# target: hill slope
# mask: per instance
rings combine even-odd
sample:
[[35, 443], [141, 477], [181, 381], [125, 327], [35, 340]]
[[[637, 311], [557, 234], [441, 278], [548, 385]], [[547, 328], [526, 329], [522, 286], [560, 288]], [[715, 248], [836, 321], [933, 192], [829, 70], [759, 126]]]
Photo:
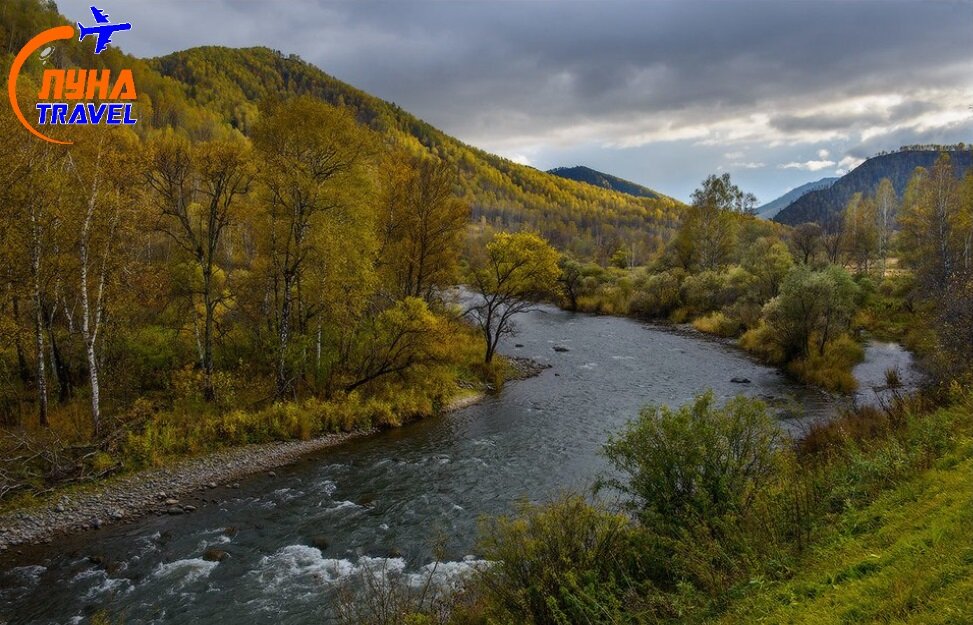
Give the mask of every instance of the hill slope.
[[558, 167], [547, 171], [547, 173], [564, 178], [585, 183], [602, 188], [628, 194], [633, 196], [657, 199], [666, 197], [649, 188], [630, 181], [583, 166], [576, 166], [572, 167]]
[[675, 200], [656, 194], [652, 197], [639, 197], [566, 179], [524, 166], [465, 144], [389, 102], [381, 100], [336, 79], [298, 57], [263, 48], [234, 49], [203, 46], [152, 60], [148, 63], [162, 75], [184, 84], [187, 96], [219, 115], [224, 121], [246, 133], [259, 111], [258, 103], [266, 98], [294, 95], [310, 95], [354, 110], [358, 120], [415, 152], [429, 152], [455, 165], [460, 172], [460, 192], [472, 205], [474, 219], [507, 228], [525, 225], [536, 229], [557, 246], [588, 258], [611, 251], [615, 245], [638, 240], [652, 248], [665, 239], [683, 206]]
[[969, 600], [973, 597], [973, 540], [968, 529], [973, 521], [973, 487], [969, 478], [973, 468], [968, 447], [912, 480], [899, 484], [868, 507], [845, 514], [829, 539], [821, 541], [806, 556], [792, 579], [780, 582], [761, 580], [751, 593], [733, 604], [728, 613], [710, 625], [776, 624], [837, 625], [847, 623], [897, 623], [923, 625], [973, 623]]
[[[98, 55], [92, 54], [94, 45], [90, 40], [61, 42], [48, 62], [48, 67], [132, 67], [139, 93], [139, 130], [172, 127], [198, 140], [212, 135], [214, 125], [229, 125], [247, 134], [259, 114], [261, 100], [306, 94], [354, 111], [359, 121], [382, 135], [384, 139], [414, 153], [430, 153], [453, 164], [460, 174], [456, 192], [471, 203], [474, 220], [504, 228], [530, 227], [539, 231], [555, 245], [580, 257], [603, 260], [620, 246], [635, 243], [647, 250], [656, 249], [669, 236], [683, 205], [669, 197], [642, 198], [561, 178], [508, 160], [467, 145], [398, 107], [338, 80], [296, 56], [264, 48], [233, 49], [218, 47], [200, 47], [149, 60], [138, 59], [113, 46]], [[52, 26], [68, 24], [52, 2], [37, 0], [9, 0], [11, 11], [0, 11], [0, 66], [5, 76], [14, 53], [34, 34]], [[43, 68], [36, 58], [29, 60], [20, 80], [38, 82]]]
[[782, 210], [809, 192], [830, 187], [839, 177], [827, 177], [801, 185], [789, 191], [776, 199], [757, 207], [757, 215], [765, 219], [772, 219]]
[[[816, 222], [826, 227], [834, 224], [849, 199], [856, 193], [872, 193], [882, 178], [890, 178], [898, 195], [902, 194], [917, 167], [931, 168], [941, 152], [934, 149], [903, 149], [897, 152], [877, 156], [869, 159], [827, 188], [807, 193], [780, 211], [774, 220], [791, 226], [806, 222]], [[973, 163], [973, 152], [967, 150], [949, 150], [956, 176], [961, 176]]]

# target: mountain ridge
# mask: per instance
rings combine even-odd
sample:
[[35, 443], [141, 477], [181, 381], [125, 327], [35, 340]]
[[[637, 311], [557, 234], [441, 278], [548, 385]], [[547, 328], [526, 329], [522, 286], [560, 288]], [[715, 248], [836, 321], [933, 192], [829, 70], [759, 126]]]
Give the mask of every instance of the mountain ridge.
[[653, 199], [658, 199], [668, 197], [650, 188], [610, 174], [605, 173], [583, 165], [577, 165], [569, 167], [563, 166], [548, 169], [546, 173], [567, 179], [581, 182], [602, 188], [623, 193], [637, 197], [643, 197]]
[[[413, 154], [446, 160], [457, 172], [456, 194], [470, 204], [473, 221], [483, 227], [536, 230], [558, 248], [584, 259], [605, 261], [616, 247], [637, 244], [647, 250], [659, 250], [678, 224], [683, 204], [671, 198], [641, 198], [558, 177], [465, 144], [398, 106], [333, 77], [298, 56], [263, 47], [236, 48], [201, 46], [153, 58], [138, 58], [113, 45], [96, 56], [91, 39], [60, 42], [43, 65], [36, 55], [28, 60], [20, 76], [24, 94], [36, 89], [45, 68], [132, 69], [139, 94], [137, 102], [138, 132], [171, 128], [195, 141], [209, 139], [228, 127], [247, 135], [259, 114], [262, 101], [308, 95], [336, 106], [352, 109], [359, 122], [382, 135], [382, 143]], [[11, 0], [11, 11], [5, 11], [0, 29], [0, 65], [8, 69], [15, 51], [23, 47], [34, 34], [55, 26], [75, 25], [60, 14], [53, 2], [34, 0]]]
[[774, 221], [792, 226], [807, 222], [815, 222], [827, 228], [835, 226], [846, 204], [855, 193], [871, 194], [882, 178], [890, 179], [897, 194], [900, 198], [917, 167], [931, 168], [944, 151], [950, 155], [956, 177], [961, 177], [973, 164], [973, 151], [966, 147], [942, 146], [916, 148], [907, 146], [895, 152], [880, 154], [870, 158], [827, 188], [806, 193], [783, 209], [774, 217]]
[[777, 198], [757, 207], [756, 210], [757, 215], [765, 219], [771, 219], [776, 216], [779, 212], [804, 195], [810, 192], [824, 188], [830, 187], [840, 177], [827, 177], [818, 180], [809, 182], [794, 188], [786, 192]]

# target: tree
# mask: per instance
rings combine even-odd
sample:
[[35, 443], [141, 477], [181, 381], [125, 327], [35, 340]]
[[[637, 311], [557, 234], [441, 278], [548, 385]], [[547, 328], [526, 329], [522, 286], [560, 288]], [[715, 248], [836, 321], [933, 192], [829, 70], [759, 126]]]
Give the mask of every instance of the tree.
[[737, 224], [736, 215], [752, 215], [756, 199], [752, 194], [744, 192], [731, 182], [729, 173], [718, 177], [712, 174], [705, 180], [700, 188], [693, 192], [691, 205], [687, 210], [673, 245], [679, 262], [684, 268], [694, 270], [715, 270], [728, 263], [735, 249]]
[[875, 200], [877, 216], [878, 236], [878, 254], [880, 262], [880, 270], [883, 278], [886, 274], [891, 238], [895, 229], [898, 206], [898, 198], [890, 179], [884, 177], [879, 183], [875, 192]]
[[966, 265], [968, 232], [964, 231], [964, 210], [960, 201], [959, 184], [954, 175], [949, 155], [945, 153], [939, 157], [931, 170], [917, 169], [904, 194], [901, 218], [904, 259], [916, 272], [920, 288], [926, 295], [937, 296], [946, 291], [952, 276]]
[[437, 292], [454, 283], [461, 244], [461, 236], [470, 220], [470, 206], [455, 196], [456, 172], [449, 164], [436, 158], [415, 158], [394, 152], [385, 168], [380, 229], [382, 243], [379, 253], [379, 263], [389, 275], [396, 297], [420, 297], [430, 302]]
[[870, 261], [877, 255], [880, 242], [877, 208], [874, 198], [870, 196], [864, 196], [860, 193], [856, 193], [847, 204], [843, 217], [844, 227], [844, 234], [843, 241], [845, 254], [850, 262], [854, 263], [859, 273], [868, 274]]
[[225, 299], [216, 282], [221, 241], [224, 231], [232, 222], [239, 198], [247, 193], [253, 176], [248, 145], [239, 139], [209, 141], [194, 147], [185, 139], [168, 132], [153, 138], [148, 147], [147, 181], [157, 201], [161, 216], [160, 225], [182, 251], [192, 259], [200, 273], [199, 286], [193, 289], [202, 301], [203, 319], [199, 355], [203, 376], [204, 396], [208, 402], [214, 399], [213, 375], [214, 369], [213, 346], [216, 309]]
[[512, 317], [518, 313], [529, 311], [536, 300], [550, 293], [560, 275], [557, 252], [539, 235], [529, 232], [509, 233], [501, 232], [496, 234], [483, 251], [475, 255], [471, 262], [469, 281], [480, 299], [468, 308], [466, 313], [480, 329], [486, 342], [484, 362], [491, 363], [501, 338], [514, 332]]
[[771, 237], [760, 237], [744, 252], [742, 265], [745, 270], [755, 277], [760, 301], [765, 301], [777, 295], [781, 284], [793, 266], [793, 260], [787, 246], [779, 240]]
[[719, 537], [726, 529], [726, 523], [745, 517], [756, 498], [775, 477], [777, 447], [782, 439], [780, 430], [762, 402], [740, 397], [731, 400], [721, 407], [716, 406], [712, 391], [697, 397], [694, 402], [674, 410], [667, 407], [647, 407], [618, 435], [611, 437], [605, 447], [605, 452], [611, 464], [625, 479], [609, 479], [605, 484], [618, 490], [628, 497], [627, 504], [645, 526], [666, 536], [680, 538], [699, 526], [707, 527]]
[[77, 250], [77, 285], [81, 319], [79, 326], [85, 353], [90, 390], [92, 425], [96, 436], [101, 433], [101, 381], [98, 345], [108, 300], [114, 287], [113, 280], [128, 246], [118, 245], [118, 240], [128, 240], [133, 232], [133, 182], [131, 173], [138, 140], [133, 133], [120, 131], [109, 136], [91, 137], [75, 145], [70, 157], [71, 174], [82, 193], [77, 195], [83, 206], [66, 217], [70, 232], [77, 233], [71, 247]]
[[858, 288], [847, 271], [837, 265], [831, 265], [820, 271], [813, 271], [803, 264], [796, 267], [788, 274], [781, 287], [780, 294], [765, 306], [764, 316], [773, 333], [773, 337], [783, 352], [786, 360], [798, 357], [806, 357], [812, 348], [811, 340], [816, 337], [817, 343], [813, 346], [822, 356], [828, 341], [849, 328], [855, 308]]
[[822, 246], [823, 230], [820, 225], [812, 222], [808, 222], [797, 226], [791, 233], [791, 242], [795, 250], [797, 256], [803, 264], [807, 265], [812, 263], [815, 259]]
[[582, 287], [583, 279], [583, 269], [580, 263], [565, 255], [559, 260], [560, 276], [557, 280], [562, 292], [567, 301], [569, 310], [576, 311], [578, 306], [578, 298]]
[[[271, 102], [254, 128], [254, 142], [261, 160], [261, 181], [266, 190], [266, 211], [275, 340], [275, 397], [281, 400], [292, 387], [293, 377], [288, 362], [294, 331], [306, 331], [307, 320], [319, 312], [306, 310], [302, 286], [316, 255], [328, 252], [311, 244], [323, 229], [341, 227], [342, 210], [357, 202], [367, 186], [364, 180], [364, 167], [372, 149], [372, 137], [357, 124], [350, 111], [335, 108], [309, 97], [300, 97], [284, 102]], [[336, 218], [330, 223], [322, 221], [329, 214]]]
[[26, 350], [21, 344], [19, 331], [15, 339], [22, 382], [26, 382], [31, 375], [36, 395], [38, 420], [42, 426], [48, 426], [48, 372], [46, 364], [47, 341], [44, 336], [49, 324], [47, 312], [49, 305], [48, 284], [56, 279], [57, 267], [54, 262], [60, 221], [56, 209], [64, 190], [60, 173], [63, 167], [62, 152], [21, 133], [6, 132], [12, 128], [5, 113], [0, 124], [5, 136], [7, 148], [0, 153], [0, 167], [5, 183], [0, 190], [5, 212], [11, 218], [3, 220], [4, 251], [12, 262], [6, 271], [14, 321], [19, 322], [21, 298], [31, 303], [30, 318], [33, 337], [33, 371], [28, 374]]
[[356, 342], [359, 353], [353, 360], [353, 378], [344, 388], [349, 392], [387, 375], [403, 375], [413, 367], [441, 362], [448, 347], [448, 338], [444, 323], [431, 312], [423, 298], [407, 297], [380, 313], [365, 326], [362, 337]]

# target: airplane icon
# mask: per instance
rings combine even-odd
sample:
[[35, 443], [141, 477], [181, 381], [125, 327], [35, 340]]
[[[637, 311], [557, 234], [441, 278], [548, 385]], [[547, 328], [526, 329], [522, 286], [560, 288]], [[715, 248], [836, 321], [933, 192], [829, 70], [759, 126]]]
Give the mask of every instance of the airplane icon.
[[108, 15], [94, 6], [89, 6], [95, 20], [99, 25], [91, 27], [85, 27], [79, 21], [77, 24], [80, 31], [79, 42], [89, 35], [95, 35], [97, 38], [95, 52], [97, 55], [105, 49], [111, 41], [111, 36], [114, 32], [129, 30], [133, 27], [128, 23], [110, 24]]

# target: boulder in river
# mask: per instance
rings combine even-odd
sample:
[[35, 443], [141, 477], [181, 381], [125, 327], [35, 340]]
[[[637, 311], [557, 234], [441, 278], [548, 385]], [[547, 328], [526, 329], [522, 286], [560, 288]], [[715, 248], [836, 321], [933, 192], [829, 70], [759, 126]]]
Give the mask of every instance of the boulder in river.
[[562, 345], [554, 345], [552, 349], [556, 352], [568, 352], [571, 350], [570, 349]]
[[320, 535], [316, 535], [311, 538], [309, 542], [311, 546], [312, 546], [323, 552], [329, 547], [329, 541], [326, 536]]
[[751, 380], [747, 378], [743, 377], [733, 377], [730, 381], [731, 383], [742, 384], [750, 384]]
[[226, 559], [230, 555], [225, 551], [211, 546], [204, 551], [202, 557], [203, 560], [213, 562], [220, 562]]

